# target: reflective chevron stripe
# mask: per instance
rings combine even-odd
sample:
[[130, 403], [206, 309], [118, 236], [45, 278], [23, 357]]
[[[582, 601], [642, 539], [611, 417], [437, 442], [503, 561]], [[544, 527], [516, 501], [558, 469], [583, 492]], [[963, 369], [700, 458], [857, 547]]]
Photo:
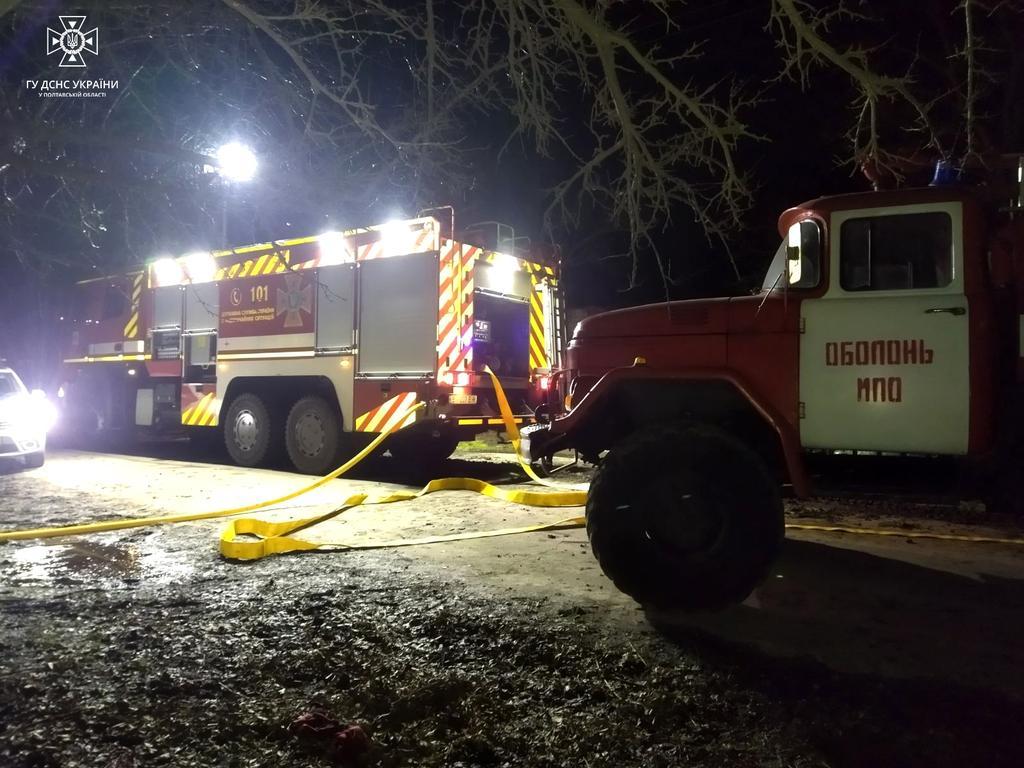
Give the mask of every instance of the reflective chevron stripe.
[[532, 289], [530, 295], [530, 369], [549, 368], [545, 340], [544, 313], [541, 291], [543, 286], [535, 274], [531, 274]]
[[139, 326], [141, 298], [145, 273], [140, 272], [133, 276], [131, 299], [131, 314], [129, 319], [124, 328], [123, 333], [125, 339], [129, 340], [137, 338], [139, 334]]
[[220, 404], [214, 392], [209, 392], [196, 402], [181, 411], [181, 424], [191, 426], [216, 426], [218, 422], [218, 413]]
[[443, 381], [447, 373], [472, 369], [472, 351], [474, 312], [474, 291], [473, 262], [482, 255], [479, 247], [460, 244], [446, 239], [441, 246], [441, 259], [439, 294], [438, 349], [438, 380]]
[[283, 273], [287, 269], [290, 262], [290, 251], [287, 247], [270, 253], [264, 253], [257, 257], [218, 268], [215, 276], [216, 280], [246, 277], [262, 276]]
[[355, 432], [386, 432], [395, 427], [402, 428], [409, 426], [415, 422], [416, 414], [407, 412], [416, 402], [416, 392], [405, 392], [392, 397], [381, 405], [356, 418], [355, 423]]

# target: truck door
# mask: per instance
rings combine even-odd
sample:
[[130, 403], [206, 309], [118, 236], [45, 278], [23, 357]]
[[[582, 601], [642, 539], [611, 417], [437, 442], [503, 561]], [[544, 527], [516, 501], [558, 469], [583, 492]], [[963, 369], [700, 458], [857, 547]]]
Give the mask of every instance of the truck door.
[[486, 365], [503, 379], [526, 379], [530, 374], [530, 299], [533, 289], [528, 272], [519, 268], [517, 260], [503, 254], [494, 254], [494, 262], [480, 262], [474, 267], [475, 289], [474, 296], [473, 367], [481, 373]]
[[834, 212], [830, 225], [829, 288], [822, 297], [801, 302], [800, 378], [801, 440], [805, 447], [957, 455], [967, 452], [969, 425], [969, 308], [964, 289], [961, 203], [953, 202]]

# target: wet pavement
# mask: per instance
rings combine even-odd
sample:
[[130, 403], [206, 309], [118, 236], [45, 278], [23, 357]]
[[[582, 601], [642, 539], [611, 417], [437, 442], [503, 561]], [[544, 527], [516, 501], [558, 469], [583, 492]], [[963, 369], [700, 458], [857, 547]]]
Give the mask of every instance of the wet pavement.
[[[272, 557], [248, 565], [223, 561], [216, 553], [217, 521], [56, 540], [0, 543], [0, 766], [318, 766], [331, 764], [330, 750], [288, 733], [293, 718], [313, 708], [364, 727], [373, 740], [360, 764], [380, 766], [818, 766], [903, 765], [1024, 765], [1021, 633], [1024, 627], [1024, 548], [805, 534], [791, 538], [771, 579], [742, 606], [710, 617], [648, 616], [608, 585], [590, 557], [583, 531], [565, 531], [392, 550]], [[206, 509], [273, 495], [306, 482], [294, 474], [190, 461], [173, 445], [138, 457], [56, 451], [42, 470], [0, 473], [0, 525], [5, 528]], [[345, 515], [319, 536], [349, 540], [486, 529], [522, 524], [538, 512], [455, 492]], [[790, 505], [791, 519], [903, 523], [939, 530], [963, 530], [968, 507], [952, 523], [940, 510], [820, 500]], [[384, 460], [273, 515], [313, 514], [358, 488], [402, 487], [395, 469]], [[447, 474], [471, 474], [500, 482], [520, 479], [507, 456], [477, 453], [449, 462]]]

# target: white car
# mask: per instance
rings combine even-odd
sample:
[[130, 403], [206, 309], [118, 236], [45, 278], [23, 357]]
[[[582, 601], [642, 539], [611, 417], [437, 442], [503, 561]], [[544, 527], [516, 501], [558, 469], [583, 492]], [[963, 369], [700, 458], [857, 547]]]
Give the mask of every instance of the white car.
[[45, 460], [46, 434], [56, 421], [56, 410], [40, 389], [29, 392], [22, 381], [12, 369], [0, 365], [0, 459], [22, 456], [27, 467], [34, 468], [42, 466]]

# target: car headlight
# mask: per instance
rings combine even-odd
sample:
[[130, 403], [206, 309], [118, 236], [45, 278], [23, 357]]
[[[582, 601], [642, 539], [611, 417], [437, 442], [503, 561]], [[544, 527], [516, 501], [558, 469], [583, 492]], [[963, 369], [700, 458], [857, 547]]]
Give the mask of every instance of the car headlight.
[[56, 425], [58, 418], [58, 411], [54, 404], [48, 400], [44, 399], [37, 403], [37, 412], [35, 416], [36, 422], [47, 432], [51, 431]]
[[17, 432], [49, 431], [55, 426], [58, 416], [56, 407], [46, 399], [44, 394], [34, 394], [30, 396], [9, 398], [0, 404], [0, 422], [9, 423]]

